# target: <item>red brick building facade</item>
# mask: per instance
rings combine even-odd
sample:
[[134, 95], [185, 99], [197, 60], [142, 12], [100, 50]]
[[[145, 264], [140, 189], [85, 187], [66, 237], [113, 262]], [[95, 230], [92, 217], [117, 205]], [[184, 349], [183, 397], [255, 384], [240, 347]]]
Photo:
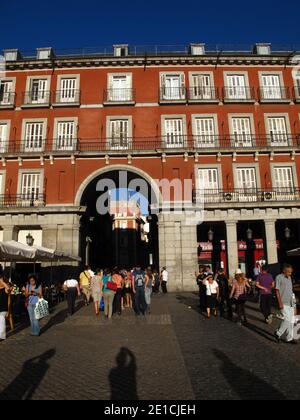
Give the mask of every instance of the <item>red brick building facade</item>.
[[97, 181], [106, 177], [115, 180], [119, 170], [127, 171], [130, 179], [135, 177], [148, 181], [166, 179], [191, 180], [194, 200], [185, 210], [196, 212], [200, 189], [205, 204], [204, 222], [198, 226], [186, 222], [187, 213], [163, 212], [164, 203], [171, 201], [173, 210], [180, 204], [172, 191], [169, 198], [157, 187], [158, 214], [146, 217], [150, 227], [149, 243], [137, 246], [142, 252], [130, 249], [131, 237], [123, 240], [123, 246], [136, 255], [134, 261], [169, 267], [173, 290], [194, 288], [194, 274], [198, 262], [209, 262], [216, 267], [221, 264], [232, 274], [239, 264], [250, 273], [255, 260], [265, 257], [272, 264], [287, 259], [287, 250], [299, 244], [300, 222], [300, 153], [299, 145], [300, 123], [300, 86], [295, 69], [295, 53], [276, 51], [268, 44], [257, 44], [251, 52], [206, 52], [204, 44], [195, 44], [185, 51], [173, 52], [154, 50], [146, 54], [123, 46], [115, 46], [112, 52], [60, 55], [49, 49], [39, 49], [35, 57], [23, 56], [16, 50], [5, 50], [6, 70], [0, 80], [0, 191], [1, 195], [0, 224], [4, 240], [19, 239], [22, 232], [30, 231], [45, 246], [64, 249], [87, 258], [86, 238], [93, 236], [89, 259], [95, 264], [110, 265], [118, 262], [110, 230], [111, 217], [100, 219], [95, 210]]

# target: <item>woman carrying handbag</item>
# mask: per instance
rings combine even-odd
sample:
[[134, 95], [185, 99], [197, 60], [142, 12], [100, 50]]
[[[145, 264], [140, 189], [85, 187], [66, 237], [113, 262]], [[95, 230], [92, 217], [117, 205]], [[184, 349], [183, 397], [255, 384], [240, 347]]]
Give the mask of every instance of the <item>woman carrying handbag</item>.
[[117, 289], [117, 285], [113, 280], [110, 270], [105, 270], [103, 278], [103, 286], [104, 308], [104, 314], [106, 318], [111, 319], [113, 314], [113, 305], [115, 296]]

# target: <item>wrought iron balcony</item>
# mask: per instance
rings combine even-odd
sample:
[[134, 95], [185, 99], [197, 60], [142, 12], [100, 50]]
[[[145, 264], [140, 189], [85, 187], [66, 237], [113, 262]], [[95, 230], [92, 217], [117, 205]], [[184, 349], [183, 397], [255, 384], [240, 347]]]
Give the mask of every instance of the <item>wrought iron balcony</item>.
[[203, 87], [195, 86], [188, 89], [188, 98], [189, 102], [197, 102], [195, 103], [201, 102], [205, 103], [206, 102], [219, 102], [220, 100], [219, 90], [218, 88], [210, 87]]
[[14, 108], [16, 95], [14, 92], [10, 92], [4, 93], [6, 92], [0, 92], [0, 109], [10, 108]]
[[43, 194], [39, 194], [33, 193], [31, 194], [24, 194], [12, 195], [10, 194], [0, 195], [0, 209], [3, 208], [16, 208], [20, 207], [24, 208], [39, 207], [44, 207], [46, 203], [45, 200], [45, 195]]
[[254, 188], [237, 189], [229, 190], [214, 189], [194, 190], [194, 202], [200, 204], [227, 204], [229, 205], [237, 203], [265, 203], [290, 201], [288, 202], [300, 201], [300, 189], [292, 187], [281, 188], [276, 188], [263, 190]]
[[260, 101], [263, 102], [269, 103], [278, 102], [289, 102], [292, 100], [292, 96], [289, 88], [287, 87], [283, 87], [279, 86], [281, 87], [262, 87], [259, 89], [259, 93]]
[[104, 97], [103, 99], [104, 103], [109, 104], [118, 104], [135, 103], [135, 89], [129, 88], [131, 89], [108, 89], [104, 91]]
[[31, 91], [27, 92], [23, 92], [23, 100], [22, 102], [23, 106], [41, 107], [50, 105], [51, 92], [49, 91]]
[[4, 142], [0, 143], [0, 154], [5, 156], [8, 155], [29, 155], [56, 154], [87, 153], [131, 152], [130, 153], [145, 151], [150, 152], [154, 152], [158, 150], [169, 151], [179, 151], [210, 152], [223, 151], [227, 152], [240, 151], [253, 152], [263, 150], [270, 151], [277, 150], [291, 150], [300, 148], [300, 135], [278, 134], [273, 134], [265, 136], [258, 136], [249, 134], [221, 135], [199, 135], [189, 136], [181, 134], [169, 134], [164, 136], [152, 137], [129, 137], [124, 134], [118, 137], [98, 139], [96, 138], [76, 138], [62, 137], [54, 139], [41, 139], [43, 138], [29, 140]]
[[223, 98], [224, 102], [236, 103], [251, 102], [255, 102], [256, 98], [255, 91], [255, 89], [251, 87], [245, 87], [241, 86], [231, 87], [225, 86], [223, 89]]
[[187, 92], [185, 87], [184, 86], [180, 87], [171, 87], [163, 86], [160, 90], [160, 102], [163, 103], [172, 103], [185, 102], [187, 99]]
[[79, 106], [81, 101], [81, 91], [79, 90], [71, 89], [67, 89], [65, 90], [58, 90], [53, 93], [52, 105], [56, 106]]

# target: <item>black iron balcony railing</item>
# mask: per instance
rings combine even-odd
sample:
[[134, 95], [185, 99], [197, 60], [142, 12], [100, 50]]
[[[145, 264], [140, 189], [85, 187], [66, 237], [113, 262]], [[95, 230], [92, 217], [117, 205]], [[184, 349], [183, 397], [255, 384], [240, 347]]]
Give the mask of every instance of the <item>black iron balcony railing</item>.
[[165, 136], [155, 137], [129, 137], [125, 135], [119, 137], [99, 139], [81, 139], [66, 137], [62, 137], [54, 139], [35, 139], [23, 141], [0, 142], [0, 155], [21, 155], [62, 153], [69, 154], [79, 152], [99, 153], [120, 152], [131, 152], [165, 150], [166, 151], [191, 150], [199, 152], [203, 150], [214, 152], [219, 150], [224, 151], [246, 150], [248, 152], [253, 152], [257, 150], [264, 150], [271, 151], [277, 148], [287, 150], [296, 148], [300, 149], [300, 135], [278, 134], [274, 133], [266, 136], [257, 136], [249, 134], [217, 135], [200, 135], [188, 136], [180, 134], [169, 134]]
[[223, 89], [223, 99], [224, 101], [233, 102], [240, 102], [255, 101], [256, 99], [255, 89], [251, 87], [238, 86], [234, 87], [226, 86]]
[[64, 90], [58, 90], [53, 93], [53, 97], [52, 102], [55, 105], [79, 105], [81, 101], [81, 92], [80, 90], [70, 89], [66, 89]]
[[188, 100], [191, 101], [198, 102], [215, 101], [219, 101], [220, 99], [219, 89], [218, 88], [210, 87], [201, 87], [195, 86], [188, 89]]
[[20, 207], [24, 208], [37, 207], [44, 207], [46, 203], [44, 194], [32, 193], [34, 194], [24, 194], [12, 195], [10, 194], [0, 195], [0, 209], [3, 208]]
[[290, 101], [292, 98], [290, 90], [288, 87], [283, 87], [279, 86], [281, 87], [262, 87], [259, 89], [259, 93], [260, 101], [265, 101], [269, 102], [278, 101]]
[[30, 91], [28, 92], [24, 92], [22, 96], [23, 100], [23, 105], [28, 106], [43, 106], [48, 105], [50, 104], [51, 92], [49, 91]]
[[122, 103], [135, 102], [135, 89], [108, 89], [104, 91], [104, 103]]
[[165, 86], [160, 89], [160, 101], [163, 102], [178, 102], [185, 101], [187, 98], [187, 92], [185, 86], [179, 87], [169, 87]]
[[14, 107], [15, 103], [16, 94], [14, 92], [10, 92], [4, 93], [6, 92], [0, 92], [0, 108], [3, 108]]
[[195, 190], [193, 195], [194, 201], [199, 204], [226, 204], [230, 205], [236, 203], [264, 203], [289, 201], [293, 202], [296, 201], [300, 201], [300, 189], [292, 187], [283, 187], [281, 188], [276, 188], [263, 190], [254, 188], [236, 189], [231, 190], [211, 189]]

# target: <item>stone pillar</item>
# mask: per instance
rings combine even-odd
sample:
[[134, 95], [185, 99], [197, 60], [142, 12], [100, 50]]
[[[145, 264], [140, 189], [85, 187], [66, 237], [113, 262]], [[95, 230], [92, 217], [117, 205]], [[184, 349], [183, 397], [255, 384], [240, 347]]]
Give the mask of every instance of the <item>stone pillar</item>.
[[42, 232], [43, 230], [42, 238], [42, 242], [44, 247], [52, 249], [57, 249], [57, 240], [58, 226], [56, 225], [53, 225], [49, 226], [42, 226]]
[[13, 240], [17, 241], [18, 237], [18, 229], [14, 226], [4, 226], [3, 229], [3, 240], [4, 242]]
[[159, 241], [160, 267], [166, 266], [170, 276], [169, 287], [169, 291], [192, 291], [196, 290], [195, 273], [198, 267], [197, 254], [197, 228], [195, 225], [191, 226], [186, 223], [186, 216], [183, 214], [159, 214]]
[[265, 224], [266, 242], [267, 258], [268, 264], [274, 264], [278, 263], [278, 253], [277, 249], [276, 232], [276, 220], [265, 220]]
[[228, 267], [228, 274], [232, 276], [233, 276], [235, 272], [238, 268], [239, 267], [238, 250], [237, 228], [237, 222], [233, 221], [228, 221], [227, 223], [226, 221], [227, 243]]

